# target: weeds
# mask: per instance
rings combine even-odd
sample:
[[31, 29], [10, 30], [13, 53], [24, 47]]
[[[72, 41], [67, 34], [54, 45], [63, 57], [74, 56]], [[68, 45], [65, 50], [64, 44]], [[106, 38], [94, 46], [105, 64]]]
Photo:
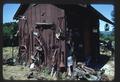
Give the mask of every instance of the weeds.
[[11, 80], [14, 80], [14, 77], [12, 76], [11, 75], [9, 79]]
[[16, 58], [18, 53], [18, 47], [13, 47], [13, 54], [12, 51], [12, 47], [4, 47], [3, 50], [3, 59], [8, 59], [12, 57], [12, 53], [15, 58]]

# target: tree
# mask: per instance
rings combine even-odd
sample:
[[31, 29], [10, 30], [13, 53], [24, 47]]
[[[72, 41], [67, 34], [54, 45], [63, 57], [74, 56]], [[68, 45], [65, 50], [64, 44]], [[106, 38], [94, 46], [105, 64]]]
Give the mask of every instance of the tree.
[[[10, 40], [11, 34], [12, 36], [15, 35], [18, 29], [18, 24], [15, 22], [11, 22], [9, 23], [4, 23], [3, 26], [3, 38], [4, 46], [11, 46], [11, 38]], [[16, 41], [15, 42], [17, 41], [18, 42], [17, 39], [18, 41], [18, 37], [14, 37], [14, 38]], [[15, 44], [19, 44], [17, 43], [15, 43]]]

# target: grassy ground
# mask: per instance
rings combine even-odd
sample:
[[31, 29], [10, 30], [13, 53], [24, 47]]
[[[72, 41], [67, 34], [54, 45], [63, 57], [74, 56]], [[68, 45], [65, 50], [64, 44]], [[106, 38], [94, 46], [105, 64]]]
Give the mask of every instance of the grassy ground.
[[[27, 76], [31, 71], [30, 71], [29, 67], [25, 66], [27, 67], [21, 65], [11, 66], [7, 65], [3, 65], [3, 79], [8, 80], [38, 80], [34, 78], [30, 79], [28, 79]], [[3, 59], [7, 59], [12, 57], [12, 54], [13, 54], [14, 57], [16, 58], [16, 57], [18, 53], [18, 47], [12, 47], [14, 48], [10, 47], [4, 47], [3, 50]], [[36, 72], [35, 71], [32, 72], [35, 72], [35, 73], [38, 77], [44, 77], [48, 80], [55, 80], [55, 78], [53, 78], [48, 74], [48, 70], [47, 69], [43, 69], [45, 70], [40, 71], [36, 74]], [[13, 53], [12, 52], [12, 48], [13, 49]]]
[[3, 79], [8, 80], [27, 80], [27, 76], [26, 75], [30, 72], [29, 68], [28, 68], [24, 66], [16, 65], [18, 66], [13, 66], [3, 65]]
[[[4, 47], [3, 50], [3, 59], [7, 59], [12, 57], [12, 54], [13, 54], [14, 57], [16, 57], [18, 53], [18, 47], [12, 47], [14, 48], [10, 47]], [[13, 49], [13, 53], [12, 53], [12, 49]]]
[[[47, 68], [45, 68], [40, 71], [34, 71], [36, 70], [32, 71], [34, 75], [34, 77], [29, 79], [27, 77], [29, 73], [30, 75], [31, 71], [28, 67], [27, 67], [19, 65], [15, 66], [13, 66], [3, 65], [3, 79], [6, 80], [39, 80], [37, 79], [46, 80], [57, 80], [57, 78], [55, 77], [50, 76], [50, 70], [49, 72]], [[65, 78], [65, 74], [62, 74], [61, 77], [62, 81], [63, 80], [67, 79]]]
[[[3, 78], [6, 80], [38, 80], [35, 78], [31, 79], [27, 79], [27, 74], [31, 73], [30, 72], [30, 69], [27, 67], [19, 65], [13, 66], [3, 65]], [[105, 73], [111, 81], [112, 80], [114, 79], [114, 70], [115, 72], [114, 65], [115, 67], [114, 62], [114, 60], [109, 60], [111, 61], [107, 61], [109, 62], [102, 68], [105, 69]], [[36, 74], [37, 77], [44, 77], [48, 80], [56, 80], [56, 78], [51, 77], [48, 73], [48, 71], [49, 70], [45, 69], [41, 71]], [[8, 59], [8, 58], [12, 57], [12, 48], [10, 47], [6, 47], [4, 48], [3, 49], [3, 57], [4, 59]], [[18, 47], [13, 47], [14, 52], [13, 50], [13, 56], [16, 57], [18, 53]], [[65, 81], [64, 74], [62, 79], [63, 81], [63, 77]]]

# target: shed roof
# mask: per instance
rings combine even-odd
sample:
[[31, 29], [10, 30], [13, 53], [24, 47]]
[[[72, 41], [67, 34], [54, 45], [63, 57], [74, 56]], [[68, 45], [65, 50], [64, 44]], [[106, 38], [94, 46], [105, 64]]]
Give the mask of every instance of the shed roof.
[[29, 6], [29, 4], [21, 4], [14, 16], [13, 19], [18, 19], [19, 15], [21, 15], [26, 11]]
[[[112, 22], [99, 12], [94, 8], [92, 6], [88, 5], [87, 6], [81, 6], [83, 7], [85, 7], [91, 11], [92, 12], [94, 12], [92, 13], [100, 19], [104, 21], [113, 25], [115, 23]], [[27, 9], [30, 5], [31, 4], [21, 4], [14, 16], [13, 19], [16, 19], [20, 16], [18, 15], [22, 15]], [[81, 7], [78, 3], [78, 5], [76, 4], [77, 7]], [[64, 5], [63, 9], [65, 7]], [[60, 5], [55, 5], [58, 6]], [[76, 9], [75, 8], [75, 10], [76, 10]]]

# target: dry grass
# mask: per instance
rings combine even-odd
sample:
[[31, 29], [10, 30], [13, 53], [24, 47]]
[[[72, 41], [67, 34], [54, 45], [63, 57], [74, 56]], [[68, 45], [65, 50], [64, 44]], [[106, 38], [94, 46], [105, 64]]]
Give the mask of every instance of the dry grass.
[[13, 56], [16, 57], [18, 53], [18, 47], [12, 47], [14, 48], [10, 47], [4, 47], [3, 50], [3, 59], [7, 59], [12, 57], [12, 48], [13, 50]]
[[50, 74], [49, 74], [47, 69], [43, 69], [42, 71], [33, 71], [34, 75], [34, 77], [29, 79], [27, 78], [28, 74], [30, 74], [31, 71], [30, 70], [28, 67], [22, 66], [21, 65], [13, 66], [3, 65], [3, 79], [6, 80], [38, 80], [39, 79], [44, 80], [42, 79], [41, 78], [41, 77], [45, 79], [46, 80], [57, 80], [57, 79], [50, 76]]
[[114, 79], [115, 71], [115, 64], [114, 60], [109, 60], [111, 61], [108, 61], [106, 65], [105, 65], [100, 69], [105, 69], [105, 75], [107, 75], [109, 79], [109, 80], [113, 80]]
[[13, 66], [3, 65], [3, 79], [8, 80], [27, 80], [27, 76], [26, 76], [30, 71], [28, 67], [20, 66], [21, 65]]
[[[27, 74], [31, 73], [30, 72], [30, 71], [29, 67], [27, 67], [19, 65], [13, 66], [3, 65], [3, 79], [8, 80], [37, 80], [35, 78], [31, 79], [27, 79]], [[34, 70], [34, 73], [39, 77], [43, 77], [47, 79], [48, 80], [56, 80], [56, 78], [51, 77], [49, 73], [47, 72], [49, 72], [47, 68], [43, 69], [41, 72], [40, 70], [37, 74]], [[3, 50], [3, 59], [7, 59], [12, 57], [12, 47], [4, 47]], [[18, 47], [13, 47], [13, 55], [16, 59], [16, 57], [18, 53]]]
[[[27, 74], [31, 73], [30, 72], [30, 69], [27, 67], [19, 65], [13, 66], [3, 65], [3, 78], [6, 80], [38, 80], [34, 78], [31, 79], [27, 79]], [[105, 69], [105, 73], [111, 81], [112, 79], [113, 81], [114, 77], [115, 67], [114, 69], [115, 65], [114, 64], [114, 60], [109, 60], [111, 61], [107, 61], [109, 62], [102, 68]], [[44, 68], [46, 69], [44, 69], [41, 71], [35, 74], [39, 77], [44, 77], [48, 80], [58, 80], [55, 78], [51, 77], [49, 73], [47, 72], [49, 72], [48, 69]], [[3, 49], [3, 57], [4, 59], [8, 59], [8, 58], [12, 57], [12, 48], [10, 47], [6, 47], [4, 48]], [[18, 53], [18, 47], [14, 47], [13, 50], [14, 50], [13, 55], [14, 53], [14, 57], [16, 57]], [[65, 80], [65, 78], [66, 80], [65, 75], [61, 75], [61, 80]], [[110, 52], [107, 53], [110, 55]]]

